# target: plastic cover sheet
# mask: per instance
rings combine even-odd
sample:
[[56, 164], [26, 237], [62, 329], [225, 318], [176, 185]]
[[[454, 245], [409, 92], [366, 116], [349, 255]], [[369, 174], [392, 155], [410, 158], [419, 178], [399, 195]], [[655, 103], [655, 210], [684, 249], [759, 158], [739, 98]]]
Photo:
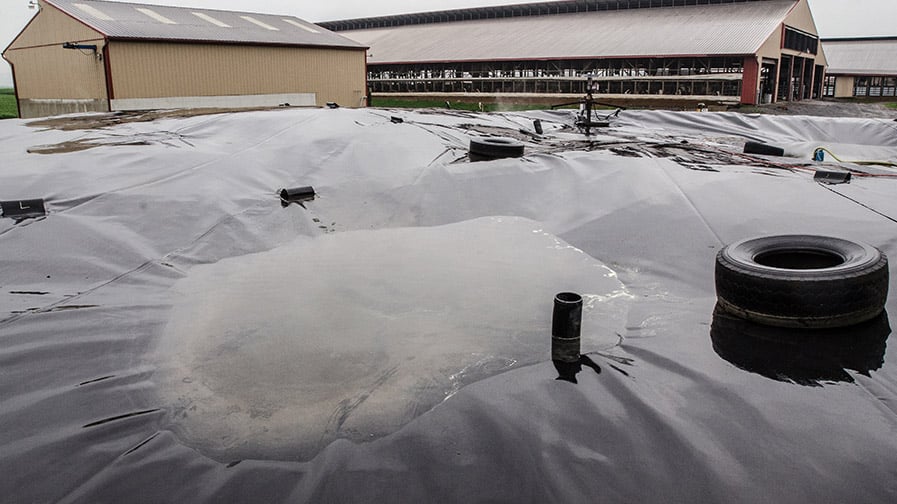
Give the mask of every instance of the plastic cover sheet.
[[[848, 185], [826, 186], [813, 181], [812, 151], [822, 145], [845, 159], [897, 161], [897, 123], [878, 120], [625, 111], [612, 127], [588, 139], [571, 129], [571, 112], [489, 114], [336, 109], [249, 112], [131, 122], [92, 130], [39, 129], [14, 120], [0, 122], [0, 201], [45, 198], [48, 216], [27, 220], [0, 219], [0, 493], [10, 502], [891, 502], [897, 499], [897, 358], [889, 349], [888, 316], [844, 338], [851, 342], [832, 366], [820, 349], [766, 349], [761, 335], [714, 319], [713, 257], [723, 245], [748, 236], [793, 233], [827, 234], [870, 243], [897, 258], [897, 182], [890, 168], [825, 165], [865, 172]], [[576, 384], [558, 379], [548, 351], [552, 294], [570, 289], [586, 293], [582, 348], [597, 365], [578, 374]], [[525, 158], [469, 163], [465, 155], [470, 136], [492, 134], [522, 138], [528, 144]], [[775, 142], [797, 158], [761, 158], [739, 154], [744, 140]], [[279, 189], [314, 185], [317, 199], [281, 207]], [[530, 135], [534, 118], [543, 121], [545, 137]], [[785, 361], [772, 371], [757, 364]]]

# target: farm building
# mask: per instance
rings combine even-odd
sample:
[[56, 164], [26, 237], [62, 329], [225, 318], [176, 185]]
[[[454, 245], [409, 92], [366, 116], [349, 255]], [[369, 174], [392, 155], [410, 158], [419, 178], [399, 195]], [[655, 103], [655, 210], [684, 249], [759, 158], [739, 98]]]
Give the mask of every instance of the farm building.
[[368, 82], [374, 93], [415, 94], [521, 93], [526, 94], [579, 95], [585, 92], [587, 76], [594, 76], [599, 93], [611, 98], [682, 100], [754, 104], [765, 101], [802, 100], [821, 96], [826, 62], [807, 0], [571, 0], [326, 22], [321, 25], [371, 47], [368, 56]]
[[39, 0], [38, 13], [2, 54], [11, 63], [21, 118], [85, 111], [110, 111], [170, 108], [275, 106], [281, 104], [312, 106], [333, 102], [349, 106], [362, 106], [365, 94], [365, 46], [296, 17], [87, 0]]
[[824, 40], [822, 43], [830, 64], [825, 83], [825, 96], [841, 98], [846, 97], [897, 97], [897, 37], [885, 38], [857, 38]]

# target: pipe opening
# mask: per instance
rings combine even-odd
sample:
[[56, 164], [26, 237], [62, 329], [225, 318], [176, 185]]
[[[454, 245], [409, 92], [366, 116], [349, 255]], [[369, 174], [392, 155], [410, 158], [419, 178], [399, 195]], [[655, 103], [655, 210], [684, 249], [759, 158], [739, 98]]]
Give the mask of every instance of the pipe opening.
[[577, 304], [582, 302], [583, 299], [580, 294], [567, 292], [563, 293], [557, 294], [555, 299], [557, 303], [570, 304]]

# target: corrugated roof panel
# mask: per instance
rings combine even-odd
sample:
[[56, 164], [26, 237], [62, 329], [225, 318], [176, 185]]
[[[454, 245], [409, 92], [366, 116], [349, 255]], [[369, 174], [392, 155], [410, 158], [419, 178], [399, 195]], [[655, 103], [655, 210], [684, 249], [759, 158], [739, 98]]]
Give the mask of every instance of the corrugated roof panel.
[[220, 27], [227, 28], [231, 28], [231, 26], [207, 14], [200, 12], [192, 12], [193, 15], [208, 22]]
[[178, 23], [148, 8], [136, 8], [134, 9], [151, 18], [164, 24], [176, 24]]
[[[260, 44], [302, 46], [341, 47], [360, 49], [364, 46], [343, 36], [293, 17], [241, 12], [163, 6], [96, 0], [45, 0], [46, 4], [53, 5], [112, 39], [192, 41], [196, 42]], [[318, 34], [307, 30], [287, 29], [283, 22], [286, 17], [314, 29]]]
[[861, 40], [839, 41], [824, 41], [823, 46], [829, 65], [828, 74], [870, 75], [897, 75], [897, 38], [888, 40]]
[[242, 15], [239, 17], [262, 28], [273, 31], [279, 31], [279, 29], [263, 22], [250, 16]]
[[96, 8], [92, 6], [81, 3], [74, 3], [73, 6], [85, 13], [96, 19], [100, 20], [109, 21], [113, 21], [113, 18]]
[[795, 4], [794, 0], [771, 0], [773, 1], [653, 8], [469, 21], [340, 32], [346, 36], [371, 47], [369, 64], [404, 62], [582, 58], [597, 57], [633, 57], [663, 55], [702, 55], [725, 54], [735, 55], [755, 53], [781, 23]]
[[288, 19], [284, 18], [282, 21], [307, 31], [311, 33], [320, 33], [320, 31], [309, 26], [304, 25], [292, 19]]

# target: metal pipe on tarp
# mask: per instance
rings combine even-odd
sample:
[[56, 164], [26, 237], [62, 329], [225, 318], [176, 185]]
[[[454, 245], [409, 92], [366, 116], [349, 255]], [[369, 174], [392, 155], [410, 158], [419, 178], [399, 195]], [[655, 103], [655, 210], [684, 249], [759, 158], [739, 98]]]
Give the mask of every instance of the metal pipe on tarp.
[[555, 295], [552, 324], [552, 361], [571, 362], [580, 362], [581, 328], [583, 297], [580, 294], [568, 292]]

